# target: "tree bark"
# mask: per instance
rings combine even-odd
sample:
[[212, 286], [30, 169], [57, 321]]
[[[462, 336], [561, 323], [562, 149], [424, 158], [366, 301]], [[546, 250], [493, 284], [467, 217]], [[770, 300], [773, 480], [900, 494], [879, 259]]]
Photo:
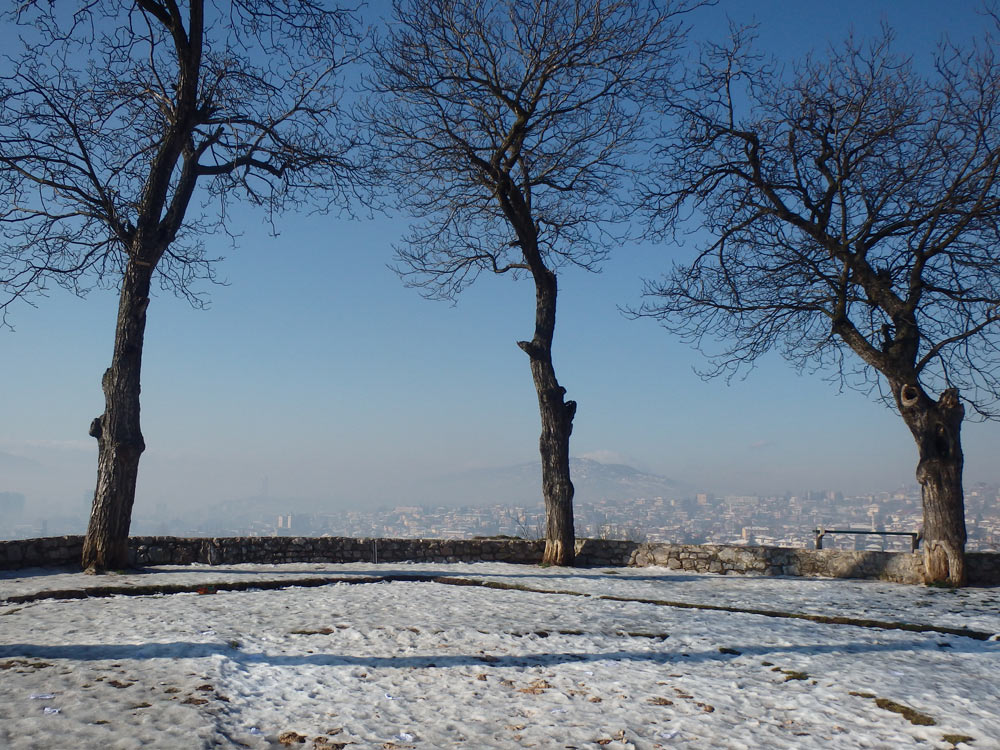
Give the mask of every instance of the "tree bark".
[[960, 434], [964, 411], [956, 388], [945, 389], [936, 403], [915, 384], [905, 384], [895, 390], [900, 411], [918, 446], [919, 461], [915, 475], [922, 489], [925, 583], [942, 583], [953, 586], [964, 586], [967, 580], [965, 553], [966, 533], [962, 475], [964, 462]]
[[574, 488], [570, 476], [569, 457], [569, 442], [576, 410], [576, 402], [563, 400], [566, 392], [558, 383], [552, 362], [551, 347], [555, 323], [557, 288], [556, 275], [546, 268], [533, 270], [536, 289], [536, 324], [535, 335], [531, 342], [521, 341], [517, 345], [529, 355], [532, 375], [538, 398], [541, 421], [541, 433], [539, 442], [542, 470], [542, 489], [546, 512], [546, 542], [542, 565], [572, 566], [575, 559], [575, 535], [573, 509]]
[[111, 365], [103, 375], [102, 386], [105, 397], [105, 412], [91, 423], [90, 434], [98, 440], [99, 452], [97, 482], [88, 529], [83, 545], [82, 566], [87, 572], [96, 573], [128, 567], [128, 537], [140, 458], [145, 446], [140, 426], [140, 380], [142, 351], [152, 270], [152, 265], [132, 259], [129, 263], [122, 282], [114, 348]]

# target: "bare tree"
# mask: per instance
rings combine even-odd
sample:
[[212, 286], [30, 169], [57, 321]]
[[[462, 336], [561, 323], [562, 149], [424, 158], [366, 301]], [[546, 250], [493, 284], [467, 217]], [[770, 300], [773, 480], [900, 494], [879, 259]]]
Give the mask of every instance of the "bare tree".
[[83, 567], [96, 571], [127, 565], [127, 543], [139, 461], [145, 445], [140, 426], [140, 368], [151, 281], [198, 301], [190, 282], [212, 273], [202, 239], [207, 232], [226, 228], [226, 204], [240, 198], [262, 207], [268, 215], [306, 200], [321, 208], [346, 205], [365, 176], [352, 160], [353, 145], [338, 119], [338, 75], [357, 39], [351, 14], [305, 0], [209, 2], [202, 0], [97, 0], [68, 9], [61, 3], [29, 2], [18, 7], [24, 49], [4, 62], [0, 85], [0, 275], [5, 315], [12, 300], [44, 290], [51, 281], [84, 292], [89, 284], [105, 282], [121, 288], [112, 363], [102, 379], [106, 411], [89, 428], [99, 445], [98, 479], [83, 555]]
[[574, 557], [573, 487], [569, 467], [569, 443], [576, 407], [556, 378], [552, 357], [559, 269], [569, 264], [594, 271], [607, 255], [613, 231], [632, 211], [623, 191], [636, 146], [647, 134], [648, 102], [665, 86], [683, 30], [677, 18], [689, 5], [642, 3], [627, 0], [395, 0], [395, 22], [380, 45], [373, 87], [379, 96], [372, 117], [404, 207], [420, 220], [397, 249], [398, 270], [409, 284], [422, 287], [428, 297], [452, 299], [483, 272], [532, 278], [536, 293], [534, 337], [517, 345], [528, 355], [541, 415], [540, 448], [546, 516], [546, 564], [570, 565]]
[[926, 579], [962, 585], [966, 578], [960, 429], [967, 405], [981, 417], [994, 417], [1000, 388], [1000, 259], [997, 254], [1000, 211], [1000, 68], [992, 47], [941, 50], [933, 76], [922, 76], [891, 52], [892, 33], [888, 30], [867, 47], [850, 40], [824, 57], [808, 57], [789, 76], [752, 54], [747, 30], [736, 30], [730, 45], [706, 47], [685, 99], [672, 101], [676, 122], [660, 152], [661, 176], [649, 192], [649, 206], [660, 229], [694, 225], [707, 228], [714, 238], [660, 281], [647, 283], [645, 304], [637, 313], [657, 317], [667, 327], [714, 356], [711, 374], [734, 373], [774, 348], [801, 368], [832, 371], [842, 384], [875, 393], [898, 411], [917, 444], [919, 461], [916, 473], [923, 495]]

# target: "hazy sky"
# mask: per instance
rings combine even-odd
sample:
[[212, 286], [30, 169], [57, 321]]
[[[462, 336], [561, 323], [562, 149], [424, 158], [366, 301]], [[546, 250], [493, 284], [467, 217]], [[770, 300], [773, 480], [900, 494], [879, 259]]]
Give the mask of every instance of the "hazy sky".
[[[387, 268], [405, 220], [342, 220], [286, 214], [276, 239], [267, 235], [258, 216], [241, 211], [233, 228], [242, 233], [234, 250], [224, 238], [209, 239], [209, 251], [228, 256], [217, 272], [229, 285], [210, 288], [211, 309], [198, 311], [162, 292], [148, 310], [142, 401], [146, 453], [141, 461], [138, 505], [187, 508], [260, 493], [266, 476], [270, 495], [329, 499], [333, 503], [406, 503], [408, 486], [425, 478], [471, 469], [537, 460], [538, 411], [526, 357], [514, 344], [533, 333], [533, 291], [530, 282], [482, 277], [454, 306], [424, 300]], [[554, 361], [560, 380], [579, 405], [572, 442], [573, 454], [630, 464], [717, 492], [759, 492], [827, 488], [849, 492], [890, 488], [913, 481], [917, 450], [898, 416], [859, 393], [843, 392], [815, 375], [799, 376], [777, 356], [769, 357], [744, 382], [702, 381], [691, 370], [703, 360], [648, 320], [628, 321], [617, 307], [638, 301], [642, 278], [658, 275], [678, 249], [665, 245], [615, 248], [601, 275], [569, 270], [561, 278]], [[24, 492], [29, 510], [86, 505], [96, 473], [96, 441], [86, 436], [90, 421], [104, 410], [99, 378], [109, 362], [117, 301], [115, 293], [97, 290], [82, 300], [55, 288], [48, 297], [12, 310], [16, 332], [0, 331], [0, 491]], [[898, 31], [898, 49], [927, 64], [941, 33], [963, 41], [984, 26], [975, 1], [759, 0], [753, 3], [726, 2], [697, 14], [695, 36], [719, 36], [727, 14], [742, 21], [757, 13], [762, 48], [789, 58], [842, 38], [851, 26], [862, 36], [873, 32], [883, 18]], [[966, 483], [998, 480], [999, 425], [966, 424]]]

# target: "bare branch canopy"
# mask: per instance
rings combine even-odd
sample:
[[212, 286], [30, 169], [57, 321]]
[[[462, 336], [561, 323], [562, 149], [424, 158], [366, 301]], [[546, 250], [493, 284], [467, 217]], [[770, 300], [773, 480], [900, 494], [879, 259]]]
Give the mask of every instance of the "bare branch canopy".
[[396, 20], [379, 46], [377, 70], [372, 86], [378, 98], [372, 120], [403, 207], [421, 221], [398, 248], [398, 269], [408, 282], [425, 288], [430, 296], [453, 297], [483, 272], [530, 272], [525, 236], [537, 246], [538, 260], [551, 269], [568, 264], [595, 270], [608, 255], [612, 229], [631, 216], [634, 206], [627, 188], [635, 168], [639, 145], [649, 137], [652, 96], [669, 85], [682, 35], [681, 16], [688, 8], [683, 4], [640, 4], [625, 0], [511, 0], [495, 3], [466, 0], [426, 0], [394, 3]]
[[127, 543], [140, 457], [145, 448], [139, 417], [142, 352], [152, 279], [197, 303], [201, 300], [191, 282], [213, 275], [204, 237], [229, 227], [229, 203], [240, 199], [262, 208], [268, 221], [280, 210], [305, 204], [318, 209], [349, 209], [353, 199], [369, 187], [373, 173], [359, 156], [362, 144], [340, 107], [344, 70], [357, 58], [360, 40], [352, 13], [309, 0], [186, 0], [97, 0], [71, 7], [64, 3], [27, 2], [19, 5], [14, 18], [21, 33], [21, 52], [8, 50], [0, 66], [0, 323], [16, 299], [30, 299], [54, 282], [81, 293], [97, 282], [119, 288], [119, 305], [111, 365], [101, 378], [106, 410], [90, 424], [89, 434], [98, 440], [98, 478], [83, 554], [83, 567], [95, 571], [127, 566]]
[[752, 52], [750, 30], [736, 28], [728, 44], [705, 47], [684, 94], [668, 104], [674, 118], [657, 153], [659, 176], [646, 186], [646, 208], [660, 235], [694, 224], [710, 234], [690, 262], [677, 263], [663, 279], [648, 281], [639, 315], [651, 316], [710, 355], [714, 374], [738, 371], [775, 348], [801, 368], [831, 370], [844, 384], [867, 390], [876, 388], [899, 412], [919, 446], [918, 480], [923, 486], [928, 580], [964, 581], [965, 530], [961, 483], [962, 455], [959, 435], [966, 404], [983, 417], [996, 417], [1000, 386], [1000, 93], [1000, 65], [992, 38], [965, 50], [943, 45], [931, 75], [918, 75], [911, 62], [893, 54], [891, 30], [866, 44], [852, 39], [823, 56], [809, 56], [789, 74]]
[[551, 357], [556, 314], [557, 271], [568, 264], [595, 271], [626, 233], [623, 227], [634, 211], [629, 189], [656, 110], [651, 104], [668, 87], [684, 32], [680, 18], [693, 4], [595, 0], [395, 0], [394, 22], [378, 45], [370, 118], [402, 207], [418, 221], [397, 248], [397, 270], [408, 284], [421, 287], [427, 296], [452, 299], [484, 272], [532, 278], [536, 293], [534, 336], [517, 344], [529, 357], [542, 423], [540, 449], [547, 520], [545, 562], [564, 565], [573, 563], [573, 487], [569, 473], [569, 441], [576, 407], [557, 380]]
[[359, 167], [358, 140], [341, 111], [342, 69], [356, 58], [358, 38], [351, 13], [306, 0], [272, 3], [244, 0], [232, 3], [106, 0], [71, 9], [62, 4], [25, 3], [17, 13], [24, 49], [0, 66], [0, 309], [6, 314], [13, 299], [28, 298], [52, 281], [81, 292], [101, 280], [115, 286], [129, 259], [152, 265], [163, 286], [198, 301], [191, 282], [212, 273], [203, 238], [227, 224], [227, 204], [236, 199], [260, 205], [267, 215], [307, 202], [321, 208], [346, 207], [371, 176]]

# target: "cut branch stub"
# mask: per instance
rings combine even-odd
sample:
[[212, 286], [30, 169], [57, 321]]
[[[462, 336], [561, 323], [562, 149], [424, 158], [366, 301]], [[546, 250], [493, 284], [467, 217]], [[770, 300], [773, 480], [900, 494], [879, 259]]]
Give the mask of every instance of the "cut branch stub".
[[963, 414], [964, 417], [964, 407], [961, 407], [958, 388], [948, 388], [942, 393], [938, 403], [942, 410], [953, 411], [962, 408]]
[[543, 353], [542, 347], [538, 346], [534, 341], [520, 341], [516, 344], [532, 359], [539, 359], [542, 357]]
[[568, 422], [572, 423], [576, 413], [577, 409], [577, 404], [574, 400], [570, 400], [565, 403], [565, 417]]
[[903, 386], [900, 391], [900, 402], [903, 408], [910, 408], [916, 405], [919, 399], [920, 391], [915, 385], [908, 384]]

